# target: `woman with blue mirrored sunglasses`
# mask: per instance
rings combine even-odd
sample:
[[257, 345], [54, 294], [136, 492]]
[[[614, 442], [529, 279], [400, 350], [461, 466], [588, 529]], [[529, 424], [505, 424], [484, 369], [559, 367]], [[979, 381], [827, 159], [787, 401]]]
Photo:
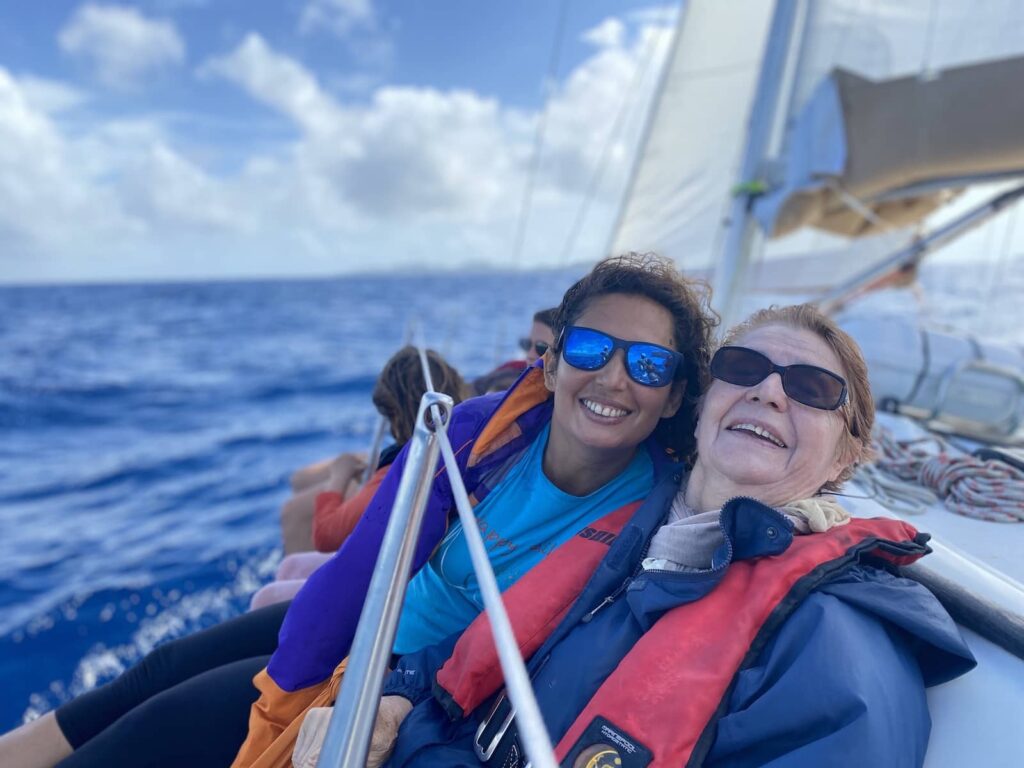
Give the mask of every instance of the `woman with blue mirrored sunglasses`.
[[[488, 556], [503, 590], [544, 556], [606, 518], [622, 514], [657, 486], [673, 486], [694, 445], [695, 403], [708, 375], [712, 325], [699, 292], [666, 259], [633, 255], [603, 261], [567, 291], [557, 313], [557, 327], [574, 326], [605, 332], [603, 337], [571, 334], [565, 359], [561, 345], [546, 351], [544, 365], [529, 368], [503, 397], [471, 398], [452, 412], [447, 431], [477, 517], [487, 534]], [[343, 548], [311, 576], [290, 605], [272, 659], [254, 678], [251, 665], [224, 665], [239, 693], [224, 705], [225, 678], [218, 677], [219, 690], [211, 691], [201, 670], [170, 690], [139, 705], [97, 734], [62, 730], [56, 715], [45, 716], [34, 726], [0, 740], [0, 764], [8, 765], [10, 755], [32, 757], [35, 766], [72, 753], [76, 765], [122, 765], [137, 762], [138, 733], [146, 733], [154, 765], [225, 765], [225, 755], [239, 748], [239, 729], [249, 722], [249, 735], [233, 765], [240, 768], [290, 755], [297, 728], [280, 729], [329, 693], [340, 676], [396, 495], [406, 454], [401, 452]], [[468, 562], [461, 526], [448, 524], [455, 500], [444, 472], [430, 486], [416, 558], [392, 651], [411, 653], [464, 628], [479, 610], [479, 587]], [[167, 725], [171, 716], [187, 723], [202, 702], [215, 699], [224, 706], [204, 709], [203, 738], [187, 740]], [[590, 371], [577, 367], [597, 362], [604, 344], [611, 358], [622, 344], [630, 376], [617, 363]], [[248, 717], [236, 705], [258, 697]], [[583, 360], [575, 352], [597, 349], [598, 358]], [[222, 659], [245, 649], [223, 648]]]

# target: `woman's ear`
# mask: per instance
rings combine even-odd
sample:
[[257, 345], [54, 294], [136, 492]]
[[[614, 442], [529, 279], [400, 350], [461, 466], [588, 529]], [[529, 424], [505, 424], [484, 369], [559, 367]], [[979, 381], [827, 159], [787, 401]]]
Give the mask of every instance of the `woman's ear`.
[[558, 357], [552, 347], [548, 347], [543, 356], [543, 368], [544, 382], [547, 389], [553, 393], [555, 391], [557, 372]]
[[661, 418], [670, 418], [676, 414], [681, 406], [685, 395], [687, 380], [681, 379], [672, 385], [670, 394], [661, 413]]

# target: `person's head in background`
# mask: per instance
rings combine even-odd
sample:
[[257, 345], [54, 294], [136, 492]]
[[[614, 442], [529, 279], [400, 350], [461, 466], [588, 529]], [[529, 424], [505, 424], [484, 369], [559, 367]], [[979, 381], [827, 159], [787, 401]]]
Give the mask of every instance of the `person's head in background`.
[[557, 307], [538, 311], [534, 315], [529, 336], [521, 338], [519, 342], [520, 346], [526, 354], [527, 364], [533, 364], [554, 343], [553, 326], [557, 312]]
[[[400, 446], [412, 437], [421, 399], [426, 390], [425, 380], [418, 351], [415, 346], [404, 346], [388, 360], [379, 376], [372, 395], [373, 402], [379, 413], [389, 421], [392, 436]], [[435, 391], [450, 395], [457, 404], [472, 394], [459, 373], [436, 351], [428, 349], [426, 353]]]

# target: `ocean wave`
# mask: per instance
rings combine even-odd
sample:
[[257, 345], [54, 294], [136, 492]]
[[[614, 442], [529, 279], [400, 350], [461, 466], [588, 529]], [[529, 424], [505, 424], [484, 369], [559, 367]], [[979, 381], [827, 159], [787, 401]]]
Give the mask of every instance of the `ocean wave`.
[[270, 402], [298, 396], [311, 397], [318, 397], [357, 394], [370, 394], [376, 382], [376, 376], [359, 376], [354, 378], [320, 381], [295, 381], [281, 382], [255, 389], [248, 393], [248, 398], [255, 402]]
[[219, 435], [176, 456], [167, 454], [165, 449], [159, 448], [148, 455], [128, 454], [112, 465], [91, 473], [85, 472], [74, 478], [49, 477], [41, 484], [0, 493], [0, 502], [24, 502], [65, 495], [94, 491], [121, 485], [132, 487], [141, 487], [184, 477], [201, 475], [230, 461], [231, 457], [241, 451], [252, 449], [271, 449], [322, 441], [331, 437], [342, 439], [366, 435], [371, 432], [375, 416], [368, 412], [365, 417], [344, 421], [336, 428], [302, 426], [270, 431]]
[[69, 675], [52, 677], [49, 683], [30, 693], [21, 703], [20, 722], [27, 722], [71, 699], [116, 677], [162, 643], [191, 633], [237, 615], [244, 607], [252, 593], [271, 578], [280, 559], [280, 551], [275, 550], [227, 557], [212, 566], [230, 576], [223, 583], [189, 591], [190, 580], [130, 592], [110, 591], [78, 596], [5, 638], [10, 644], [28, 649], [47, 633], [87, 618], [98, 624], [127, 629], [125, 641], [114, 644], [102, 642], [93, 645], [76, 661]]

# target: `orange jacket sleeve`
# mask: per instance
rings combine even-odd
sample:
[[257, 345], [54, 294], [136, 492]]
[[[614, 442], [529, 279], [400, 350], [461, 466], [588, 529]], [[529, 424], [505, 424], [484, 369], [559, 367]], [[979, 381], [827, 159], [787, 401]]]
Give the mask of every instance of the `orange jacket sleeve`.
[[358, 492], [348, 500], [343, 499], [340, 493], [329, 491], [318, 494], [315, 500], [313, 524], [313, 542], [316, 549], [322, 552], [335, 552], [350, 534], [361, 517], [375, 494], [388, 470], [388, 465], [378, 469]]
[[292, 754], [305, 714], [313, 707], [331, 706], [335, 702], [347, 662], [346, 658], [338, 666], [330, 679], [290, 693], [279, 688], [263, 668], [254, 678], [253, 683], [261, 695], [251, 708], [248, 735], [232, 764], [232, 768], [292, 768]]

